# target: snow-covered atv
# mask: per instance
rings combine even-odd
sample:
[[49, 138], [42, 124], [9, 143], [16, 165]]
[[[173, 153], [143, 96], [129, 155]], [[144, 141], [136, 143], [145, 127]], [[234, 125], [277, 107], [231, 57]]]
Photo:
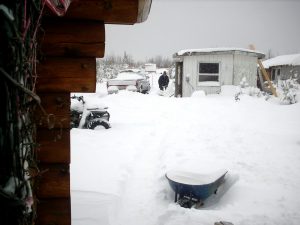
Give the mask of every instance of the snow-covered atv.
[[102, 126], [106, 129], [108, 129], [111, 127], [109, 122], [110, 116], [109, 112], [107, 111], [108, 107], [101, 107], [85, 108], [85, 102], [83, 98], [83, 96], [75, 96], [75, 95], [71, 97], [71, 99], [75, 99], [81, 102], [81, 106], [72, 106], [71, 104], [71, 128], [75, 128], [92, 129], [96, 128], [98, 126]]

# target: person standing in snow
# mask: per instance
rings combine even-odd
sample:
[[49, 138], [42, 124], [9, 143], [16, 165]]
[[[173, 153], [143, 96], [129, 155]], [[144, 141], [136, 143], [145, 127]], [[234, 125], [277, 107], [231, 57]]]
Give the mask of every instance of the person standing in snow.
[[160, 90], [164, 91], [168, 86], [169, 82], [169, 76], [168, 78], [167, 74], [165, 70], [163, 73], [159, 78], [158, 82]]

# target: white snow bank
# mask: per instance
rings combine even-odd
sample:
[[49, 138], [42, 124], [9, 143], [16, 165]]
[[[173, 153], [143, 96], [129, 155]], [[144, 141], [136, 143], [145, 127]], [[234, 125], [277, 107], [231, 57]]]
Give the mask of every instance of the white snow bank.
[[[184, 224], [195, 225], [211, 225], [218, 221], [229, 221], [237, 225], [297, 225], [300, 220], [300, 179], [300, 116], [300, 104], [281, 105], [259, 98], [241, 94], [239, 102], [234, 100], [235, 86], [223, 86], [221, 95], [211, 95], [201, 99], [195, 98], [165, 98], [152, 93], [145, 95], [133, 92], [121, 91], [117, 94], [99, 98], [98, 94], [83, 96], [89, 101], [100, 101], [109, 106], [112, 129], [93, 130], [71, 129], [71, 180], [72, 202], [72, 225], [88, 224], [93, 225], [103, 224], [110, 225], [180, 225]], [[200, 210], [182, 208], [174, 202], [174, 194], [165, 176], [167, 171], [176, 170], [207, 174], [218, 168], [224, 168], [229, 171], [223, 184], [217, 194], [206, 200]]]
[[207, 96], [206, 95], [205, 91], [201, 90], [197, 90], [199, 91], [194, 91], [191, 96], [193, 98], [199, 98]]

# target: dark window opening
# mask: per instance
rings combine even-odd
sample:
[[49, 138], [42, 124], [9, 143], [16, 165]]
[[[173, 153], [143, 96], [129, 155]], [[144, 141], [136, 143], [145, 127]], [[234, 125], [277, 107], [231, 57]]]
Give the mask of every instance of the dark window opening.
[[275, 70], [273, 68], [271, 76], [271, 80], [275, 80]]
[[219, 81], [219, 63], [199, 63], [199, 77], [198, 82], [215, 81]]
[[202, 74], [200, 73], [207, 74], [218, 74], [219, 72], [219, 63], [199, 63], [199, 73]]
[[214, 76], [204, 75], [199, 75], [199, 82], [212, 81], [218, 81], [218, 76]]

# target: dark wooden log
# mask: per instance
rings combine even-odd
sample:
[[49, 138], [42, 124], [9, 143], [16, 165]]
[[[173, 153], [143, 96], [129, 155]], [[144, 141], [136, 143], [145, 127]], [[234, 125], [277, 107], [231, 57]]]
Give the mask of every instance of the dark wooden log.
[[96, 86], [96, 62], [95, 58], [68, 58], [52, 57], [48, 57], [45, 61], [41, 62], [38, 66], [37, 93], [38, 92], [95, 92]]
[[[152, 0], [73, 0], [64, 17], [75, 19], [83, 19], [103, 21], [107, 24], [132, 24], [144, 22], [148, 17], [151, 8]], [[54, 18], [56, 15], [48, 9], [46, 7], [44, 14], [45, 16]]]
[[104, 57], [105, 47], [105, 29], [103, 21], [75, 21], [63, 19], [59, 20], [55, 19], [48, 20], [47, 19], [42, 23], [42, 27], [44, 30], [44, 34], [41, 38], [41, 53], [47, 56], [56, 56], [79, 57], [97, 57], [101, 58]]
[[44, 54], [48, 56], [59, 56], [78, 57], [92, 57], [103, 58], [105, 53], [105, 43], [54, 43], [49, 44], [45, 43], [42, 48], [42, 54]]
[[69, 164], [70, 162], [70, 130], [68, 129], [38, 129], [37, 134], [37, 140], [38, 146], [36, 152], [38, 161], [42, 163], [60, 163]]
[[38, 93], [38, 94], [41, 99], [41, 103], [42, 109], [41, 108], [37, 108], [36, 120], [39, 128], [45, 128], [52, 129], [54, 128], [58, 129], [65, 128], [69, 129], [70, 127], [70, 93], [68, 92], [57, 93], [41, 92], [43, 93]]
[[52, 224], [67, 225], [71, 225], [71, 200], [68, 198], [59, 198], [57, 199], [39, 199], [37, 207], [37, 215], [38, 215], [36, 223], [38, 225], [48, 225]]
[[39, 167], [42, 172], [38, 180], [37, 189], [37, 197], [40, 198], [69, 198], [70, 196], [70, 179], [69, 164], [40, 164]]
[[87, 19], [94, 20], [103, 21], [108, 24], [133, 24], [137, 22], [138, 18], [138, 8], [139, 0], [74, 0], [71, 4], [65, 16], [66, 18], [79, 19]]

